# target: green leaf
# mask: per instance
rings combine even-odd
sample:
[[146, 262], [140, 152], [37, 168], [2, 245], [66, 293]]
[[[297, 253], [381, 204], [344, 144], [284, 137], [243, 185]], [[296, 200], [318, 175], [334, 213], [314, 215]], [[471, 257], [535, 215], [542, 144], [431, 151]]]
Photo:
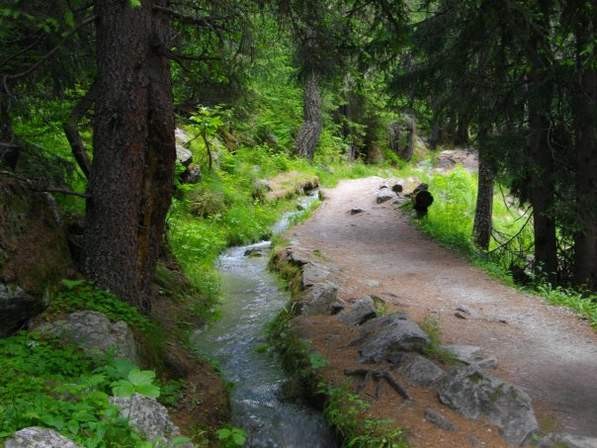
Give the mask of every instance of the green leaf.
[[123, 397], [128, 397], [132, 396], [135, 392], [135, 386], [128, 381], [124, 380], [121, 380], [114, 383], [112, 389], [114, 396]]
[[72, 12], [73, 11], [67, 10], [64, 15], [64, 19], [65, 23], [68, 27], [73, 28], [75, 24], [74, 16]]
[[229, 439], [232, 433], [232, 431], [228, 428], [223, 428], [217, 431], [217, 436], [219, 440], [224, 440]]
[[86, 282], [83, 280], [76, 280], [62, 279], [61, 284], [70, 290], [74, 289], [84, 284]]
[[141, 7], [141, 0], [129, 0], [129, 2], [132, 8], [137, 8]]
[[141, 395], [153, 398], [155, 398], [159, 397], [160, 393], [160, 389], [158, 386], [149, 384], [143, 384], [141, 385], [135, 386], [135, 392]]
[[135, 386], [144, 385], [151, 385], [155, 378], [155, 372], [148, 370], [141, 370], [136, 368], [136, 369], [131, 370], [128, 376], [128, 380]]
[[246, 436], [243, 432], [239, 431], [235, 431], [233, 434], [233, 441], [236, 445], [240, 447], [244, 446], [244, 445], [246, 441]]

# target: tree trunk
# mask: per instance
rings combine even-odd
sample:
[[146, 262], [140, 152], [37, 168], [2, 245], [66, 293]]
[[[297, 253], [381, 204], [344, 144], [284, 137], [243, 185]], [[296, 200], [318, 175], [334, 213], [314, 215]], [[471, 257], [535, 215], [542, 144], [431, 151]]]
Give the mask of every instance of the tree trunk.
[[16, 167], [20, 153], [20, 146], [14, 142], [15, 138], [12, 127], [10, 112], [10, 100], [8, 94], [2, 90], [0, 86], [0, 162], [6, 163], [13, 171]]
[[315, 72], [311, 72], [305, 82], [304, 91], [304, 104], [303, 106], [304, 120], [296, 138], [296, 153], [301, 156], [311, 160], [313, 159], [314, 153], [319, 140], [322, 129], [321, 99], [319, 83], [319, 78]]
[[539, 3], [542, 9], [540, 17], [540, 26], [533, 30], [529, 47], [529, 57], [531, 64], [531, 70], [529, 74], [529, 99], [528, 103], [529, 117], [529, 151], [533, 165], [531, 169], [531, 186], [530, 198], [533, 209], [535, 266], [541, 274], [546, 275], [550, 281], [556, 281], [558, 268], [557, 255], [556, 224], [553, 214], [555, 189], [553, 171], [554, 165], [549, 139], [550, 117], [552, 106], [553, 85], [549, 78], [548, 70], [550, 66], [549, 47], [544, 30], [550, 30], [550, 15], [549, 6], [550, 0], [543, 0]]
[[473, 229], [473, 236], [474, 242], [478, 248], [487, 251], [489, 246], [492, 229], [492, 216], [494, 183], [494, 173], [488, 158], [488, 149], [485, 147], [484, 138], [480, 135], [479, 156], [478, 183], [478, 189]]
[[[576, 99], [574, 111], [575, 117], [576, 145], [576, 222], [579, 228], [575, 236], [575, 255], [574, 272], [575, 282], [592, 290], [597, 289], [597, 209], [596, 205], [597, 197], [597, 70], [591, 64], [591, 55], [585, 55], [581, 53], [594, 40], [597, 33], [597, 12], [593, 12], [593, 17], [583, 14], [576, 22], [577, 56], [577, 76], [575, 94]], [[596, 57], [597, 50], [593, 48], [592, 58]]]
[[464, 113], [458, 114], [457, 126], [455, 134], [455, 138], [454, 143], [457, 146], [464, 146], [469, 144], [469, 119]]
[[160, 49], [168, 29], [164, 16], [152, 15], [152, 5], [166, 6], [167, 0], [143, 1], [141, 6], [133, 8], [128, 1], [95, 0], [95, 13], [97, 18], [96, 45], [98, 96], [95, 103], [94, 132], [94, 156], [91, 168], [89, 184], [84, 249], [84, 268], [88, 276], [100, 286], [110, 290], [143, 310], [149, 310], [151, 294], [150, 288], [164, 227], [165, 217], [171, 201], [175, 158], [174, 117], [172, 102], [170, 68]]

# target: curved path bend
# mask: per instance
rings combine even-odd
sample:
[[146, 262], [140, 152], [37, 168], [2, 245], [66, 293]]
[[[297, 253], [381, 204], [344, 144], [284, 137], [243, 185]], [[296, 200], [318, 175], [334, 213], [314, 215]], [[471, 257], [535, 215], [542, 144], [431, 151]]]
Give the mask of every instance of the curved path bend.
[[[561, 431], [597, 437], [597, 334], [588, 323], [566, 309], [548, 305], [542, 299], [501, 284], [459, 256], [428, 238], [409, 223], [409, 219], [390, 203], [376, 205], [374, 196], [383, 179], [372, 177], [364, 179], [343, 181], [336, 188], [325, 191], [326, 199], [313, 218], [291, 230], [290, 237], [304, 247], [317, 251], [340, 269], [335, 279], [340, 287], [340, 297], [347, 300], [368, 294], [375, 294], [406, 312], [417, 321], [431, 314], [439, 320], [444, 343], [470, 344], [480, 346], [499, 361], [495, 374], [524, 388], [532, 398], [540, 424], [545, 431]], [[461, 304], [471, 311], [471, 316], [465, 320], [455, 317], [455, 311]], [[348, 213], [353, 208], [361, 208], [365, 212], [355, 215]]]

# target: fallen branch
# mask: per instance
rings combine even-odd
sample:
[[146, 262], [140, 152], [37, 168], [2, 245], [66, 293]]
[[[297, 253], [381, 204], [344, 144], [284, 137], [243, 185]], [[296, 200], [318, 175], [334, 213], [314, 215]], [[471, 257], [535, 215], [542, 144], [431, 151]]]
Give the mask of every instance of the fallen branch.
[[357, 376], [363, 378], [357, 386], [357, 392], [360, 392], [366, 385], [369, 380], [372, 379], [376, 382], [375, 393], [375, 399], [378, 399], [381, 387], [381, 380], [385, 380], [403, 399], [408, 400], [412, 400], [412, 399], [404, 387], [398, 383], [396, 379], [388, 371], [382, 370], [378, 370], [359, 368], [361, 369], [347, 369], [343, 371], [346, 376]]

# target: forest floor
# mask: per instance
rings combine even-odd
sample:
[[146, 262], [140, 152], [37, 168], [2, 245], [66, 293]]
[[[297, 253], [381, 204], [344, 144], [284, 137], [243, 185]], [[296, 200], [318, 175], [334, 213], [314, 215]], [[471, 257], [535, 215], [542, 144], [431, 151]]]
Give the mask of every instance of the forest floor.
[[[376, 176], [363, 179], [343, 181], [335, 188], [325, 191], [325, 201], [310, 220], [292, 229], [287, 237], [305, 249], [315, 251], [325, 262], [337, 267], [333, 280], [339, 285], [339, 297], [347, 301], [370, 294], [380, 296], [391, 309], [403, 311], [419, 323], [430, 316], [439, 322], [443, 343], [476, 345], [498, 360], [498, 368], [490, 373], [522, 387], [531, 397], [543, 432], [560, 431], [595, 437], [597, 432], [597, 334], [588, 323], [569, 310], [549, 305], [542, 299], [522, 292], [498, 282], [460, 256], [441, 246], [419, 231], [411, 222], [411, 218], [392, 203], [376, 204], [376, 192], [383, 180]], [[313, 330], [312, 338], [329, 341], [335, 326], [325, 325]], [[455, 316], [458, 306], [465, 306], [472, 313], [465, 320]], [[362, 208], [364, 213], [350, 215], [352, 208]], [[328, 332], [327, 339], [316, 336], [318, 332]], [[351, 362], [356, 363], [356, 353], [346, 355], [354, 358]], [[416, 442], [413, 446], [434, 446]], [[333, 350], [321, 350], [333, 354]], [[336, 353], [343, 347], [339, 344]]]

